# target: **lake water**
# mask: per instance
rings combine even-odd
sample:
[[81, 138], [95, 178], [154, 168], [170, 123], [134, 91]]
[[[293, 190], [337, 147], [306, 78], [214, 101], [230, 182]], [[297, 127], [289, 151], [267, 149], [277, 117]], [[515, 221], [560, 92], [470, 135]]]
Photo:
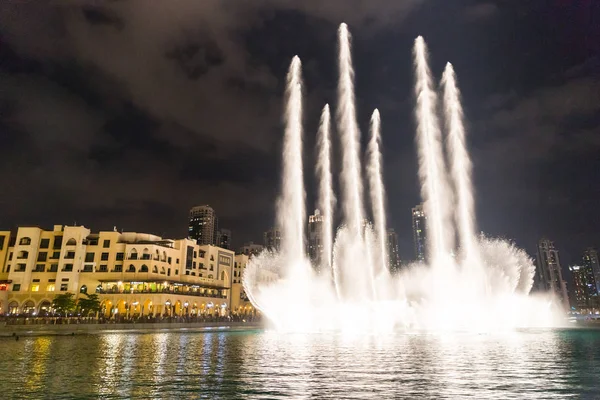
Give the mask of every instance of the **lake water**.
[[0, 338], [0, 399], [83, 399], [88, 398], [121, 399], [137, 398], [142, 399], [275, 399], [282, 398], [305, 399], [418, 399], [463, 398], [486, 399], [600, 399], [600, 330], [565, 330], [527, 331], [499, 334], [397, 334], [386, 336], [355, 337], [327, 334], [303, 335], [256, 331], [213, 331], [205, 332], [110, 333], [76, 336], [21, 337], [19, 342], [12, 338]]

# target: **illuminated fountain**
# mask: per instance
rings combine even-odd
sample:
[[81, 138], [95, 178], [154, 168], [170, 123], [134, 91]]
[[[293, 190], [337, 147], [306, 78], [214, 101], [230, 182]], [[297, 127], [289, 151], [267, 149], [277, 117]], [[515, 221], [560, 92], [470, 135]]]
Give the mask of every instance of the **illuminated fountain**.
[[[509, 242], [477, 236], [471, 175], [471, 161], [467, 150], [460, 94], [452, 65], [448, 63], [442, 77], [444, 130], [438, 120], [438, 98], [428, 64], [427, 47], [422, 37], [416, 38], [414, 50], [417, 139], [420, 181], [428, 232], [428, 263], [409, 265], [398, 274], [391, 275], [387, 266], [385, 192], [382, 179], [381, 128], [379, 111], [375, 110], [372, 117], [364, 172], [361, 166], [360, 133], [356, 117], [350, 33], [343, 23], [339, 29], [339, 69], [337, 127], [341, 149], [340, 195], [341, 223], [334, 232], [333, 217], [336, 199], [334, 193], [331, 160], [331, 117], [328, 104], [323, 108], [317, 140], [318, 206], [323, 216], [321, 266], [312, 266], [306, 255], [305, 229], [306, 223], [305, 198], [302, 158], [303, 147], [301, 62], [297, 56], [293, 58], [287, 77], [282, 177], [282, 191], [277, 208], [277, 220], [281, 230], [281, 248], [279, 252], [266, 251], [250, 260], [243, 279], [244, 288], [250, 300], [279, 330], [298, 331], [388, 332], [398, 330], [471, 330], [484, 331], [537, 326], [553, 326], [560, 320], [558, 307], [552, 298], [529, 295], [533, 282], [534, 266], [529, 256]], [[364, 204], [363, 173], [366, 177], [371, 210], [366, 210]], [[372, 216], [373, 224], [365, 221]]]

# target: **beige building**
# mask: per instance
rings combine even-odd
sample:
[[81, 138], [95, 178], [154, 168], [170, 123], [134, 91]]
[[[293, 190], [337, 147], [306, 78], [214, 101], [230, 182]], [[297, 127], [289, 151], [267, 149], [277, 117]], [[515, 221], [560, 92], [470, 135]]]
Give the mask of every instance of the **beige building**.
[[171, 240], [148, 234], [129, 232], [105, 231], [94, 233], [82, 226], [65, 226], [57, 225], [51, 230], [45, 230], [35, 227], [20, 227], [13, 237], [10, 232], [0, 230], [0, 314], [43, 314], [50, 311], [52, 300], [56, 294], [70, 292], [80, 297], [87, 293], [97, 293], [101, 298], [104, 316], [122, 315], [127, 316], [166, 315], [170, 316], [223, 315], [240, 308], [241, 297], [237, 287], [233, 296], [232, 286], [241, 284], [242, 262], [236, 267], [235, 255], [232, 251], [209, 245], [199, 245], [192, 239]]

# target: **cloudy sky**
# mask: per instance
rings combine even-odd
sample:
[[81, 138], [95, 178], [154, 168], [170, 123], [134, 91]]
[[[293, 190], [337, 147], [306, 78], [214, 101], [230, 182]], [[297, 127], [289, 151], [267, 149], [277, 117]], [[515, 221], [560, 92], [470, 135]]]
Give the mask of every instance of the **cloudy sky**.
[[[533, 254], [536, 241], [543, 235], [555, 240], [567, 262], [577, 262], [584, 247], [600, 245], [600, 2], [593, 0], [346, 0], [160, 1], [126, 0], [96, 1], [58, 0], [46, 2], [6, 0], [0, 4], [0, 229], [24, 225], [82, 224], [96, 230], [114, 227], [176, 237], [186, 236], [188, 209], [195, 204], [213, 204], [224, 226], [232, 229], [235, 246], [250, 240], [259, 241], [274, 219], [273, 211], [280, 183], [281, 114], [283, 85], [288, 63], [296, 53], [302, 58], [306, 91], [306, 162], [312, 163], [318, 112], [326, 101], [336, 106], [336, 32], [339, 22], [347, 22], [353, 34], [359, 123], [365, 133], [369, 115], [376, 106], [382, 112], [388, 222], [399, 234], [402, 259], [413, 258], [410, 207], [419, 202], [414, 141], [411, 47], [415, 37], [422, 33], [430, 47], [433, 72], [439, 77], [447, 60], [452, 61], [459, 76], [469, 128], [469, 145], [473, 156], [479, 228], [492, 235], [510, 238]], [[314, 208], [314, 180], [307, 170], [308, 207]]]

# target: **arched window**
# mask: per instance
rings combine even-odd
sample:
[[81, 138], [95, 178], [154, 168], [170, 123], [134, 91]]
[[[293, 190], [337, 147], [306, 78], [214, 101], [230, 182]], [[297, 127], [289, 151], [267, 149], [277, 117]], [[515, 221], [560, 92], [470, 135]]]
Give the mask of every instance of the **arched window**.
[[8, 313], [11, 314], [17, 314], [19, 313], [18, 306], [18, 302], [14, 301], [13, 301], [8, 304]]
[[148, 267], [146, 265], [142, 265], [140, 268], [140, 272], [142, 272], [147, 273], [148, 271]]
[[153, 268], [153, 273], [158, 273], [158, 267], [155, 265]]
[[27, 237], [20, 238], [19, 245], [30, 245], [31, 243], [31, 238]]
[[143, 260], [147, 260], [151, 259], [149, 249], [147, 248], [146, 247], [143, 251], [142, 258]]
[[98, 285], [97, 285], [96, 289], [96, 293], [101, 293], [102, 291], [102, 285], [100, 284]]
[[208, 279], [213, 279], [213, 275], [208, 275]]
[[165, 273], [166, 275], [165, 267], [163, 267], [162, 266], [161, 271], [160, 273], [164, 275]]
[[25, 302], [22, 308], [23, 308], [23, 313], [28, 314], [34, 313], [35, 309], [33, 301], [29, 300], [30, 301]]
[[131, 264], [128, 268], [126, 272], [136, 272], [135, 270], [135, 266]]
[[72, 238], [70, 239], [66, 242], [67, 247], [68, 246], [73, 246], [77, 245], [76, 239]]
[[85, 294], [87, 294], [87, 287], [86, 285], [82, 285], [80, 289], [80, 293]]
[[46, 315], [51, 312], [51, 304], [48, 300], [41, 302], [39, 306], [39, 312], [37, 312], [41, 315]]
[[138, 254], [136, 249], [135, 248], [133, 249], [132, 250], [130, 254], [129, 257], [130, 260], [137, 260], [138, 258]]

